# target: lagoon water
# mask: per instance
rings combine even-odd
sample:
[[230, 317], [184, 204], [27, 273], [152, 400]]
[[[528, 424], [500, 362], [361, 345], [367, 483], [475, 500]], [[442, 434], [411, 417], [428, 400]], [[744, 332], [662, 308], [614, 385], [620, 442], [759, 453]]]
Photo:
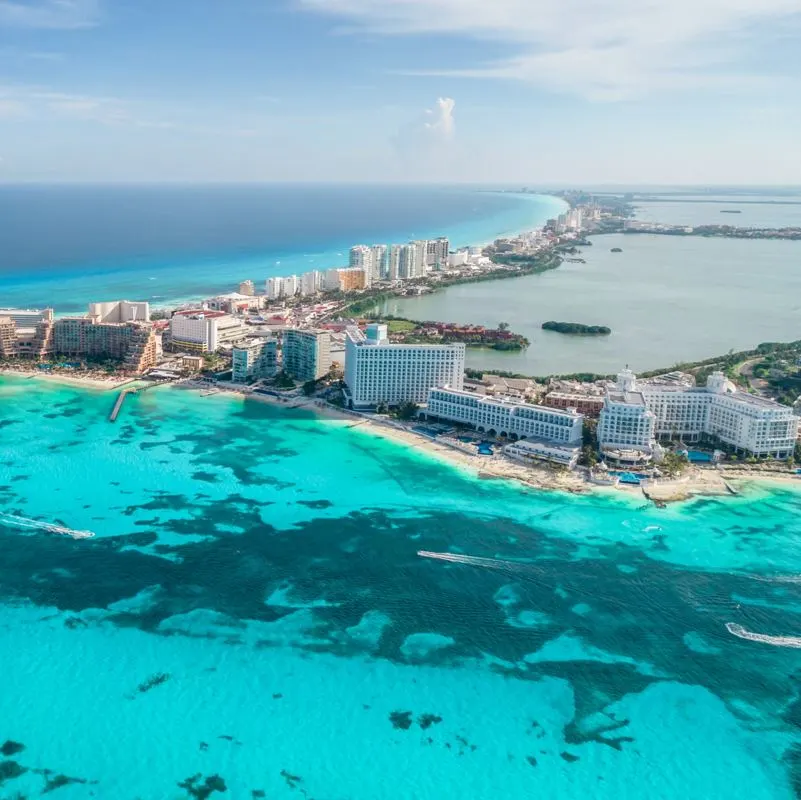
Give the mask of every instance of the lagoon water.
[[[97, 532], [96, 539], [77, 540], [7, 523], [0, 527], [0, 650], [4, 658], [0, 699], [0, 797], [7, 798], [318, 798], [344, 800], [486, 798], [714, 798], [758, 800], [793, 797], [801, 785], [799, 651], [739, 639], [726, 632], [728, 621], [760, 633], [797, 635], [801, 626], [801, 495], [785, 489], [751, 489], [738, 499], [702, 499], [658, 511], [635, 496], [567, 497], [479, 479], [341, 423], [226, 396], [203, 397], [180, 389], [157, 389], [130, 400], [116, 425], [105, 419], [114, 396], [23, 379], [0, 378], [0, 502], [6, 514]], [[463, 563], [419, 558], [419, 550], [455, 554]]]
[[[801, 241], [727, 239], [618, 234], [592, 237], [593, 246], [582, 248], [581, 256], [587, 264], [564, 263], [554, 271], [512, 280], [462, 285], [419, 298], [393, 299], [384, 304], [385, 312], [420, 320], [442, 320], [495, 326], [503, 320], [532, 343], [523, 353], [501, 353], [490, 350], [469, 350], [468, 366], [484, 370], [500, 369], [535, 376], [581, 372], [614, 374], [626, 363], [636, 370], [650, 370], [748, 348], [766, 341], [791, 341], [801, 338]], [[740, 225], [739, 216], [715, 214], [707, 204], [695, 203], [645, 204], [641, 217], [684, 225], [710, 221]], [[606, 337], [573, 337], [541, 330], [541, 323], [552, 320], [609, 326], [614, 333]], [[801, 221], [801, 206], [752, 206], [756, 209], [791, 209]], [[617, 246], [623, 253], [610, 253]]]

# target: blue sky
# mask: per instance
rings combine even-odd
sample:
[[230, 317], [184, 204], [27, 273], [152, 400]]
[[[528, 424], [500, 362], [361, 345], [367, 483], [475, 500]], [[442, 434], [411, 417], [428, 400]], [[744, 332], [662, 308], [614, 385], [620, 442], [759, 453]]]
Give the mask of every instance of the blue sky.
[[801, 184], [801, 0], [292, 0], [0, 0], [0, 181], [176, 181], [315, 180], [507, 182], [533, 184]]

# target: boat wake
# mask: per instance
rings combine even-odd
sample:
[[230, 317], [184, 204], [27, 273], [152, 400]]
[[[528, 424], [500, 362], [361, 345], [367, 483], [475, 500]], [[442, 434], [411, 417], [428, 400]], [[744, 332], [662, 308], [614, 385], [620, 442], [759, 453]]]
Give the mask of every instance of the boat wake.
[[77, 530], [39, 520], [31, 519], [0, 512], [0, 524], [9, 527], [37, 530], [58, 535], [65, 535], [75, 539], [93, 538], [95, 535], [93, 532], [84, 530]]
[[746, 576], [751, 579], [766, 583], [776, 583], [801, 584], [801, 575], [789, 575], [767, 576], [763, 576], [750, 574]]
[[727, 629], [733, 635], [746, 640], [755, 641], [781, 647], [797, 648], [801, 648], [801, 637], [789, 636], [776, 636], [756, 633], [746, 630], [743, 626], [730, 622], [725, 624]]
[[421, 557], [449, 562], [494, 569], [509, 569], [518, 570], [523, 568], [527, 565], [514, 561], [472, 556], [460, 554], [425, 551], [418, 551], [417, 555]]

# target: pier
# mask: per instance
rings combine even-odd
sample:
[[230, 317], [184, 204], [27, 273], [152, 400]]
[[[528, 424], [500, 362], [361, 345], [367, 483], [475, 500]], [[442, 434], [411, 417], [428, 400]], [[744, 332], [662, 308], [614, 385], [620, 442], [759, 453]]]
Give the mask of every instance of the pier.
[[129, 393], [136, 393], [136, 389], [127, 388], [122, 390], [119, 394], [109, 417], [109, 422], [115, 422]]
[[144, 392], [152, 388], [171, 382], [164, 380], [162, 381], [154, 382], [147, 385], [135, 387], [129, 387], [122, 390], [119, 394], [116, 400], [113, 408], [109, 416], [109, 421], [112, 423], [116, 421], [128, 396], [132, 394], [136, 394]]

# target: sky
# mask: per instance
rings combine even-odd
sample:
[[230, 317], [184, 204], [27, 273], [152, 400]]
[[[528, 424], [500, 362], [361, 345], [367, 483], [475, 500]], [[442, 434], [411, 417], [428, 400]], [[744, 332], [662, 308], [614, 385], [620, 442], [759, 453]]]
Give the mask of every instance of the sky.
[[801, 0], [205, 0], [0, 0], [0, 182], [255, 181], [453, 182], [575, 186], [654, 184], [800, 185], [801, 174]]

